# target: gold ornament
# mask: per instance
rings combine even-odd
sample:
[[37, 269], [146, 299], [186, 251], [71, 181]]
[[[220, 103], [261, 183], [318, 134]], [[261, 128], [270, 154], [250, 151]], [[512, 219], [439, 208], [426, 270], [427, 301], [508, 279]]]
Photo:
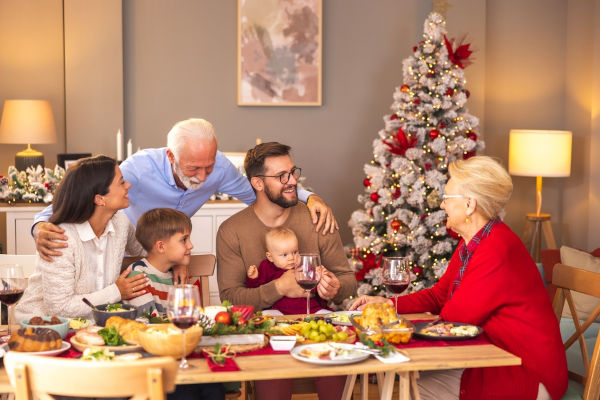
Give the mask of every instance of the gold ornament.
[[426, 200], [429, 208], [432, 209], [438, 208], [441, 205], [442, 199], [437, 190], [434, 190], [427, 196]]

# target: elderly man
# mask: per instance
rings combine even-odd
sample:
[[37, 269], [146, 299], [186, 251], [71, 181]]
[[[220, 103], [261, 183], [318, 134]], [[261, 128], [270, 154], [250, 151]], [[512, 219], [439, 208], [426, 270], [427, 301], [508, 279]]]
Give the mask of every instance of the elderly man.
[[[350, 269], [344, 252], [339, 234], [321, 235], [312, 228], [310, 212], [304, 204], [298, 203], [297, 182], [299, 171], [289, 156], [290, 146], [272, 142], [260, 144], [247, 152], [244, 164], [247, 176], [256, 194], [256, 201], [249, 207], [234, 215], [221, 224], [217, 234], [217, 277], [221, 300], [228, 300], [234, 304], [251, 304], [258, 310], [269, 308], [282, 297], [296, 298], [305, 296], [305, 292], [296, 282], [293, 269], [285, 271], [282, 276], [257, 288], [246, 288], [245, 283], [248, 266], [259, 265], [266, 252], [265, 233], [272, 228], [279, 227], [289, 228], [297, 235], [299, 252], [320, 254], [324, 268], [317, 289], [320, 298], [338, 303], [356, 292], [356, 283], [354, 275]], [[292, 380], [256, 381], [256, 399], [291, 399]], [[319, 377], [314, 380], [320, 398], [341, 399], [346, 377]]]
[[[128, 158], [120, 166], [124, 179], [131, 184], [129, 195], [131, 205], [124, 211], [134, 226], [140, 216], [147, 210], [158, 207], [169, 207], [182, 211], [191, 217], [216, 192], [227, 193], [250, 205], [255, 199], [255, 195], [249, 183], [244, 177], [222, 153], [217, 150], [217, 141], [215, 132], [211, 123], [203, 119], [189, 119], [176, 123], [169, 133], [166, 148], [143, 150]], [[67, 246], [63, 230], [47, 221], [52, 212], [51, 205], [36, 216], [33, 231], [37, 249], [41, 257], [50, 261], [52, 256], [60, 255], [59, 249]], [[328, 206], [318, 196], [303, 190], [301, 199], [307, 203], [316, 231], [322, 230], [324, 235], [337, 229], [337, 224]]]

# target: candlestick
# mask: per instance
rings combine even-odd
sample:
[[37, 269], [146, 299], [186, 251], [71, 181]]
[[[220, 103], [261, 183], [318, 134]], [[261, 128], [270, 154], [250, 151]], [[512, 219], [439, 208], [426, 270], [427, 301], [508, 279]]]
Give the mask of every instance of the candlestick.
[[117, 161], [122, 161], [123, 159], [123, 137], [121, 132], [119, 128], [117, 133], [116, 142], [117, 140], [116, 155]]
[[127, 143], [127, 157], [129, 158], [132, 154], [132, 141], [130, 138]]

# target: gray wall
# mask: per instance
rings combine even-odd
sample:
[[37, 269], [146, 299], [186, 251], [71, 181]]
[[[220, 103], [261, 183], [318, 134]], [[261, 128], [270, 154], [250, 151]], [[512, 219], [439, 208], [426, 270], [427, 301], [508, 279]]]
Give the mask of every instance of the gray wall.
[[[78, 128], [66, 126], [66, 144], [38, 146], [53, 161], [56, 151], [115, 153], [114, 138], [122, 117], [125, 138], [133, 140], [134, 148], [164, 146], [166, 133], [175, 121], [194, 116], [212, 120], [218, 130], [220, 148], [225, 151], [246, 151], [257, 139], [276, 140], [293, 145], [295, 162], [302, 167], [308, 184], [334, 208], [345, 244], [352, 241], [347, 222], [352, 211], [357, 208], [356, 195], [362, 191], [363, 165], [371, 159], [371, 142], [383, 126], [382, 115], [389, 112], [394, 87], [402, 83], [401, 63], [421, 36], [424, 19], [431, 10], [431, 2], [420, 0], [324, 0], [323, 65], [323, 105], [319, 107], [240, 107], [236, 105], [236, 0], [125, 0], [122, 7], [122, 83], [114, 71], [114, 89], [102, 99], [72, 101], [67, 89], [67, 115], [85, 115], [77, 120]], [[449, 11], [447, 27], [451, 38], [466, 34], [474, 49], [474, 64], [465, 70], [471, 95], [467, 106], [481, 121], [481, 127], [487, 146], [486, 153], [507, 160], [508, 132], [511, 128], [567, 129], [574, 131], [573, 165], [571, 178], [544, 179], [543, 211], [552, 213], [556, 241], [583, 248], [597, 247], [599, 207], [599, 125], [598, 121], [600, 77], [600, 0], [563, 1], [559, 0], [455, 0]], [[43, 0], [0, 1], [0, 99], [38, 95], [53, 100], [59, 132], [64, 135], [64, 109], [62, 27], [62, 1]], [[518, 232], [522, 231], [525, 212], [533, 212], [535, 179], [514, 177], [515, 193], [508, 208], [507, 223]], [[95, 24], [79, 33], [90, 36], [90, 46], [105, 49], [96, 39], [105, 36], [110, 41], [109, 54], [119, 51], [114, 23], [118, 11], [81, 14], [77, 18], [103, 18], [111, 23]], [[101, 72], [119, 63], [118, 57], [97, 56], [83, 80], [73, 79], [67, 63], [67, 82], [77, 82], [74, 94], [93, 87]], [[0, 150], [0, 173], [6, 170], [19, 146], [3, 144]], [[26, 58], [19, 63], [11, 62], [23, 51], [38, 54], [44, 42], [43, 60]], [[81, 0], [68, 0], [64, 6], [76, 9]], [[101, 112], [91, 110], [109, 102], [112, 106]], [[94, 134], [84, 132], [86, 118]], [[17, 24], [14, 15], [27, 15]], [[122, 85], [122, 98], [115, 94]], [[97, 5], [102, 0], [88, 0]]]

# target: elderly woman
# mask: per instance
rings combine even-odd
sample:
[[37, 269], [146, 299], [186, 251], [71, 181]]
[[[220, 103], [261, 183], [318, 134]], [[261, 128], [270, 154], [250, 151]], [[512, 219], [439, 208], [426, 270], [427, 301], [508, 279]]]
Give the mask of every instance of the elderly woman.
[[[512, 193], [511, 178], [503, 167], [489, 157], [478, 156], [450, 163], [449, 170], [451, 178], [447, 183], [441, 207], [447, 212], [447, 227], [460, 234], [462, 238], [449, 264], [446, 272], [432, 288], [397, 298], [397, 309], [400, 313], [423, 312], [428, 311], [440, 315], [442, 320], [461, 322], [482, 326], [491, 343], [523, 359], [521, 366], [442, 371], [422, 374], [419, 385], [423, 398], [486, 399], [490, 398], [517, 399], [560, 399], [566, 389], [568, 380], [565, 355], [556, 318], [536, 266], [520, 239], [498, 218]], [[392, 301], [381, 297], [362, 296], [351, 305], [351, 309], [361, 309], [366, 303]]]
[[54, 210], [50, 221], [64, 229], [68, 239], [68, 247], [50, 263], [38, 256], [35, 274], [30, 277], [28, 287], [16, 308], [16, 319], [22, 320], [34, 315], [53, 315], [92, 318], [91, 310], [81, 299], [85, 297], [95, 304], [118, 302], [122, 299], [130, 299], [143, 294], [148, 280], [143, 273], [126, 279], [129, 270], [119, 273], [125, 251], [131, 255], [142, 255], [143, 249], [135, 238], [135, 229], [124, 214], [118, 211], [129, 206], [128, 191], [130, 184], [124, 180], [118, 165], [114, 159], [100, 155], [81, 160], [68, 170], [56, 193], [53, 203]]

